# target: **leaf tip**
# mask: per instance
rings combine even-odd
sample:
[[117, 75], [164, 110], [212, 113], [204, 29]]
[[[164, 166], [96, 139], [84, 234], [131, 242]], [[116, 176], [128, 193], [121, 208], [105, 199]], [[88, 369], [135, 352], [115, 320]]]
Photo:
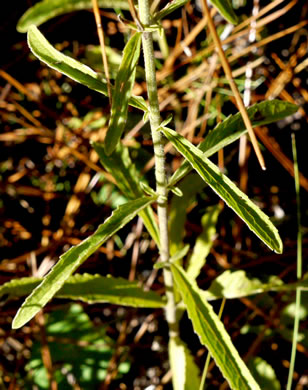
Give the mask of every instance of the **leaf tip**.
[[19, 309], [18, 311], [14, 318], [12, 322], [12, 329], [18, 329], [22, 327], [27, 321], [27, 320], [25, 321], [23, 317], [19, 315], [20, 311]]
[[274, 250], [277, 254], [282, 254], [283, 252], [283, 245], [280, 239], [278, 243], [278, 244]]

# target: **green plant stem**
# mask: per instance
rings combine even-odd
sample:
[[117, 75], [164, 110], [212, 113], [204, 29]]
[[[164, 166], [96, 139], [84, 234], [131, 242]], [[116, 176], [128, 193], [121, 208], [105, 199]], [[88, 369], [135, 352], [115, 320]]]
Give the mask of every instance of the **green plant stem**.
[[[299, 169], [298, 170], [297, 152], [295, 134], [292, 134], [292, 148], [294, 163], [294, 174], [296, 195], [297, 211], [297, 226], [298, 230], [297, 235], [297, 278], [301, 280], [302, 274], [302, 240], [301, 217], [300, 194]], [[292, 386], [293, 376], [295, 363], [297, 342], [298, 338], [299, 324], [300, 320], [299, 316], [301, 301], [301, 290], [297, 286], [296, 293], [296, 299], [295, 314], [293, 331], [293, 335], [291, 355], [287, 386], [287, 390], [291, 390]]]
[[[170, 257], [169, 244], [167, 207], [168, 200], [167, 199], [168, 194], [166, 173], [165, 168], [165, 158], [163, 141], [161, 133], [157, 130], [161, 122], [158, 98], [157, 90], [156, 73], [154, 57], [153, 37], [151, 32], [143, 31], [142, 42], [144, 57], [145, 71], [148, 95], [150, 116], [149, 114], [153, 144], [154, 148], [155, 162], [156, 189], [158, 196], [158, 214], [160, 234], [160, 241], [161, 247], [160, 249], [161, 261], [167, 263]], [[166, 317], [169, 327], [169, 333], [170, 337], [174, 337], [178, 336], [178, 324], [176, 312], [176, 306], [174, 292], [174, 286], [172, 274], [170, 269], [165, 267], [163, 271], [167, 299], [166, 310]], [[150, 5], [149, 0], [138, 0], [139, 8], [139, 17], [140, 21], [144, 27], [149, 26], [151, 22]]]

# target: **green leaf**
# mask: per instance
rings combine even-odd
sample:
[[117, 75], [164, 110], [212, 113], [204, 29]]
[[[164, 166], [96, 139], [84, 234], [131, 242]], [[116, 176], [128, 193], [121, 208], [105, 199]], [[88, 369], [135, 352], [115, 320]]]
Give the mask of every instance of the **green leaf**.
[[183, 194], [182, 197], [174, 196], [171, 201], [171, 205], [169, 215], [169, 227], [170, 251], [171, 255], [172, 255], [181, 249], [184, 233], [185, 223], [187, 216], [187, 209], [195, 199], [197, 193], [201, 192], [201, 191], [206, 185], [199, 175], [193, 174], [188, 176], [180, 183], [179, 188]]
[[187, 254], [190, 248], [190, 246], [191, 245], [187, 244], [185, 246], [170, 257], [169, 262], [178, 262], [184, 258]]
[[34, 290], [35, 287], [41, 282], [41, 278], [33, 277], [25, 277], [23, 278], [10, 280], [10, 281], [0, 286], [0, 298], [5, 297], [5, 300], [9, 300], [13, 298], [16, 298], [21, 297], [27, 295]]
[[201, 220], [202, 229], [203, 229], [202, 233], [198, 236], [191, 256], [188, 263], [187, 272], [188, 277], [194, 280], [197, 278], [201, 270], [205, 263], [207, 257], [213, 244], [216, 231], [216, 225], [219, 214], [221, 210], [221, 206], [219, 204], [217, 205], [208, 207], [206, 211]]
[[[278, 276], [271, 276], [266, 284], [256, 278], [249, 278], [244, 270], [233, 271], [227, 270], [217, 277], [212, 283], [209, 289], [203, 292], [203, 297], [207, 300], [219, 299], [224, 298], [230, 299], [243, 297], [268, 291], [287, 290], [291, 285], [286, 286]], [[293, 285], [292, 285], [293, 289], [297, 288]]]
[[203, 156], [203, 153], [182, 136], [172, 130], [167, 128], [163, 128], [164, 134], [177, 150], [189, 161], [192, 166], [209, 186], [224, 200], [227, 205], [233, 209], [236, 213], [259, 238], [271, 249], [278, 253], [282, 253], [282, 243], [277, 230], [268, 217], [229, 179], [221, 173], [218, 167], [209, 160]]
[[[114, 354], [117, 347], [115, 341], [107, 335], [108, 322], [99, 326], [95, 326], [80, 304], [73, 304], [71, 305], [61, 305], [61, 310], [54, 310], [45, 316], [46, 323], [45, 325], [46, 335], [48, 339], [48, 347], [53, 365], [53, 377], [61, 390], [74, 388], [74, 384], [68, 382], [68, 377], [77, 378], [78, 386], [81, 389], [98, 389], [101, 383], [106, 377], [110, 360]], [[30, 348], [30, 356], [24, 368], [27, 374], [26, 384], [21, 387], [25, 389], [36, 388], [42, 390], [50, 390], [50, 385], [49, 376], [42, 358], [41, 347], [41, 342], [37, 337]], [[129, 356], [123, 351], [119, 357], [119, 362], [117, 366], [117, 378], [129, 372], [130, 366]]]
[[244, 362], [243, 362], [225, 329], [223, 324], [215, 313], [212, 307], [206, 300], [202, 299], [202, 294], [197, 285], [189, 280], [184, 270], [172, 263], [171, 268], [175, 282], [181, 295], [187, 309], [188, 315], [193, 325], [194, 330], [198, 335], [202, 344], [206, 346], [222, 373], [229, 383], [231, 388], [237, 390], [253, 390], [260, 390], [258, 385], [250, 373]]
[[169, 341], [169, 353], [171, 369], [174, 374], [172, 375], [173, 387], [174, 390], [189, 390], [198, 389], [200, 382], [199, 373], [199, 369], [194, 361], [193, 357], [191, 353], [184, 342], [178, 337], [171, 337]]
[[157, 22], [158, 21], [162, 19], [168, 15], [173, 12], [180, 7], [184, 5], [189, 1], [187, 0], [175, 0], [171, 1], [162, 9], [155, 14], [154, 18]]
[[[91, 0], [44, 0], [37, 3], [32, 7], [28, 9], [18, 22], [17, 27], [17, 31], [22, 33], [27, 31], [32, 24], [38, 26], [54, 17], [68, 13], [80, 10], [93, 9], [93, 4]], [[98, 0], [99, 7], [104, 8], [117, 8], [125, 10], [129, 9], [128, 1], [124, 0]]]
[[[55, 297], [68, 299], [79, 300], [89, 303], [96, 303], [107, 302], [113, 304], [136, 307], [153, 308], [160, 308], [165, 305], [164, 301], [160, 295], [152, 291], [144, 291], [138, 282], [125, 280], [121, 278], [105, 277], [100, 275], [76, 274], [68, 278], [60, 290], [56, 293]], [[29, 278], [16, 279], [6, 283], [0, 287], [0, 297], [4, 295], [8, 295], [8, 299], [15, 297], [21, 297], [29, 294], [42, 282], [42, 278], [27, 277]]]
[[[128, 148], [119, 143], [115, 151], [109, 156], [106, 155], [103, 144], [93, 142], [92, 145], [99, 156], [102, 164], [106, 170], [112, 174], [116, 181], [116, 184], [126, 197], [132, 200], [137, 198], [143, 196], [143, 191], [140, 185], [140, 176], [130, 158]], [[157, 223], [153, 211], [151, 207], [147, 207], [139, 213], [149, 233], [159, 247], [160, 245], [158, 224]]]
[[108, 156], [114, 151], [120, 139], [125, 127], [127, 117], [128, 103], [135, 81], [136, 67], [140, 54], [142, 33], [135, 33], [130, 39], [124, 48], [122, 61], [118, 71], [115, 83], [115, 87], [112, 96], [112, 100], [111, 115], [108, 129], [105, 140], [105, 151]]
[[250, 368], [251, 372], [256, 379], [260, 385], [262, 389], [271, 390], [281, 390], [281, 387], [274, 370], [271, 365], [261, 358], [259, 357], [255, 357], [249, 362], [248, 367]]
[[125, 279], [112, 277], [103, 277], [99, 275], [90, 275], [86, 274], [80, 275], [77, 274], [69, 278], [57, 295], [57, 296], [62, 298], [77, 299], [90, 303], [108, 302], [114, 304], [134, 307], [155, 308], [159, 308], [164, 307], [165, 304], [161, 296], [153, 291], [144, 291], [136, 281], [129, 281]]
[[[240, 113], [230, 116], [214, 128], [198, 146], [199, 149], [204, 152], [204, 157], [209, 157], [222, 148], [230, 144], [238, 139], [247, 132], [242, 118]], [[259, 126], [271, 123], [282, 119], [293, 114], [298, 110], [298, 106], [285, 101], [274, 100], [258, 103], [248, 108], [247, 112], [253, 126]], [[177, 170], [170, 179], [169, 186], [173, 186], [193, 169], [187, 161], [185, 161]]]
[[[35, 56], [50, 67], [60, 72], [77, 82], [106, 96], [107, 96], [107, 84], [99, 78], [98, 74], [89, 67], [70, 57], [65, 55], [54, 48], [46, 39], [34, 25], [29, 27], [28, 34], [28, 45]], [[144, 111], [148, 110], [146, 103], [142, 97], [136, 97], [132, 96], [129, 100], [129, 104]]]
[[[238, 298], [270, 291], [293, 291], [299, 288], [302, 290], [307, 290], [308, 282], [308, 274], [305, 275], [303, 279], [297, 282], [289, 284], [285, 284], [281, 279], [273, 275], [268, 277], [268, 281], [264, 283], [260, 280], [256, 278], [249, 278], [243, 270], [233, 271], [227, 270], [215, 279], [208, 290], [201, 292], [203, 298], [209, 301], [224, 298], [231, 299]], [[0, 298], [6, 301], [28, 295], [41, 283], [42, 278], [32, 277], [25, 277], [18, 279], [14, 279], [0, 286]], [[77, 274], [68, 278], [61, 289], [56, 293], [55, 297], [62, 298], [65, 291], [66, 297], [70, 294], [73, 300], [73, 290], [69, 291], [67, 286], [71, 283], [77, 286], [78, 282], [81, 287], [89, 282], [90, 275], [79, 275]], [[83, 291], [83, 297], [74, 298], [90, 302], [93, 290]], [[104, 283], [106, 277], [102, 277], [97, 275], [92, 275], [94, 285]], [[167, 266], [162, 263], [156, 263], [154, 267], [158, 269]], [[156, 293], [154, 300], [156, 301], [158, 306], [163, 299], [158, 300]], [[99, 291], [97, 295], [99, 300], [98, 294], [103, 295], [104, 291]], [[188, 249], [184, 247], [184, 252]], [[126, 304], [122, 302], [119, 304]]]
[[216, 7], [220, 14], [229, 22], [233, 24], [237, 24], [238, 23], [238, 19], [233, 9], [231, 0], [210, 0], [210, 1], [214, 7]]
[[143, 209], [154, 201], [155, 197], [148, 198], [144, 197], [125, 204], [116, 209], [108, 219], [102, 224], [98, 228], [95, 233], [76, 246], [72, 247], [66, 253], [62, 255], [57, 263], [48, 274], [41, 283], [31, 294], [25, 301], [14, 318], [12, 326], [14, 329], [19, 328], [35, 316], [59, 290], [70, 275], [92, 254], [115, 233], [129, 222]]

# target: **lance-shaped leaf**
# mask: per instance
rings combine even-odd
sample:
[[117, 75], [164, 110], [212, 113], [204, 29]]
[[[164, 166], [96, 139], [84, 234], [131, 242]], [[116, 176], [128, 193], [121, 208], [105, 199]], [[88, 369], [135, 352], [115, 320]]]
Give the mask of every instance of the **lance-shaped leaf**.
[[[28, 45], [35, 56], [50, 67], [62, 73], [75, 81], [107, 96], [107, 84], [103, 81], [102, 81], [97, 73], [89, 67], [70, 57], [60, 52], [53, 47], [33, 24], [28, 31]], [[146, 103], [142, 97], [131, 96], [129, 100], [130, 105], [147, 112], [148, 110]]]
[[62, 255], [57, 263], [48, 274], [41, 283], [31, 294], [25, 301], [14, 318], [12, 326], [14, 329], [19, 328], [35, 316], [59, 290], [70, 275], [92, 254], [115, 233], [129, 222], [143, 209], [151, 204], [157, 198], [153, 197], [150, 198], [144, 197], [133, 201], [128, 202], [115, 210], [112, 214], [103, 224], [99, 226], [95, 233], [76, 246], [69, 249], [66, 253]]
[[[238, 139], [247, 132], [240, 112], [227, 118], [213, 129], [198, 146], [199, 149], [204, 152], [204, 157], [209, 157], [222, 148], [230, 144]], [[285, 101], [276, 100], [272, 100], [255, 104], [248, 109], [247, 112], [253, 126], [259, 126], [271, 123], [282, 119], [293, 114], [298, 110], [298, 106]], [[173, 186], [193, 169], [189, 163], [190, 162], [185, 161], [177, 170], [170, 179], [169, 186]]]
[[158, 21], [162, 19], [168, 15], [173, 12], [180, 7], [185, 5], [188, 1], [189, 0], [172, 0], [162, 9], [156, 13], [154, 17], [156, 21]]
[[238, 19], [233, 9], [231, 0], [210, 0], [214, 7], [216, 7], [220, 14], [229, 22], [233, 24], [237, 24], [238, 23]]
[[207, 257], [213, 244], [216, 231], [216, 226], [218, 217], [222, 208], [219, 203], [218, 205], [208, 207], [206, 211], [201, 220], [202, 229], [203, 229], [202, 233], [198, 236], [194, 247], [193, 252], [188, 262], [187, 271], [188, 277], [194, 280], [198, 277], [201, 270], [205, 263]]
[[[37, 3], [32, 7], [28, 9], [18, 22], [17, 27], [18, 32], [27, 32], [28, 28], [33, 24], [38, 26], [52, 18], [57, 16], [76, 11], [80, 10], [91, 9], [93, 8], [93, 4], [91, 0], [44, 0]], [[116, 8], [125, 10], [129, 10], [129, 3], [125, 0], [98, 0], [99, 7], [104, 8]]]
[[[132, 200], [142, 196], [144, 193], [140, 185], [140, 177], [135, 166], [130, 157], [128, 148], [119, 143], [115, 151], [108, 157], [102, 144], [93, 141], [92, 145], [99, 156], [102, 164], [106, 170], [112, 174], [118, 187], [126, 197]], [[151, 205], [140, 212], [140, 216], [143, 220], [146, 227], [151, 236], [159, 247], [160, 247], [159, 231], [157, 222], [154, 215]]]
[[192, 204], [195, 199], [196, 195], [201, 192], [206, 185], [200, 176], [196, 174], [193, 174], [188, 176], [180, 183], [179, 188], [182, 191], [183, 195], [182, 197], [174, 196], [171, 201], [171, 204], [168, 221], [170, 234], [169, 233], [170, 245], [170, 252], [173, 256], [183, 245], [183, 241], [185, 226], [187, 215], [187, 208]]
[[[99, 303], [103, 302], [127, 306], [150, 308], [159, 308], [164, 307], [165, 303], [161, 296], [153, 291], [144, 291], [142, 287], [135, 281], [131, 281], [121, 278], [117, 278], [109, 276], [105, 277], [100, 275], [81, 274], [76, 274], [68, 278], [60, 290], [56, 293], [55, 298], [61, 298], [79, 300], [89, 303]], [[6, 283], [0, 287], [0, 297], [6, 296], [10, 299], [16, 297], [21, 297], [29, 294], [42, 282], [43, 278], [28, 277], [28, 278], [15, 279]]]
[[236, 213], [259, 238], [271, 249], [278, 253], [282, 253], [282, 243], [277, 230], [270, 220], [268, 216], [261, 211], [232, 181], [222, 174], [218, 167], [209, 160], [203, 156], [202, 152], [182, 136], [172, 130], [164, 127], [163, 131], [168, 140], [172, 142], [173, 146], [184, 156], [203, 179], [225, 202], [228, 206], [232, 208]]
[[132, 89], [135, 81], [136, 67], [140, 55], [141, 41], [142, 33], [135, 33], [130, 39], [126, 45], [123, 52], [122, 62], [119, 68], [115, 83], [115, 87], [112, 96], [112, 100], [111, 115], [108, 129], [105, 140], [105, 150], [107, 155], [110, 155], [114, 150], [124, 130], [127, 117], [128, 105], [128, 101], [131, 95]]
[[58, 297], [73, 299], [78, 299], [90, 303], [106, 302], [125, 306], [151, 308], [159, 308], [164, 307], [165, 303], [161, 296], [153, 291], [144, 291], [137, 281], [129, 281], [125, 279], [112, 277], [111, 276], [105, 277], [98, 275], [91, 275], [87, 274], [79, 275], [78, 274], [69, 278], [58, 293]]
[[[293, 291], [298, 288], [304, 291], [308, 291], [308, 274], [305, 274], [302, 280], [288, 284], [284, 283], [281, 279], [274, 275], [268, 277], [268, 282], [263, 282], [256, 278], [249, 278], [244, 271], [233, 271], [227, 270], [215, 279], [208, 290], [201, 292], [202, 298], [209, 301], [224, 298], [231, 299], [243, 297], [271, 291]], [[69, 277], [60, 290], [56, 293], [55, 297], [62, 298], [80, 299], [90, 303], [94, 300], [93, 296], [94, 291], [96, 302], [103, 302], [118, 303], [124, 305], [129, 305], [126, 299], [115, 302], [118, 298], [110, 298], [110, 293], [106, 294], [102, 287], [108, 278], [97, 275], [82, 275], [76, 274]], [[1, 301], [6, 301], [28, 295], [42, 282], [42, 278], [32, 277], [26, 277], [18, 279], [14, 279], [0, 286], [0, 297]], [[143, 292], [144, 303], [142, 307], [149, 307], [148, 300], [150, 301], [151, 307], [160, 307], [163, 303], [163, 299], [154, 292], [147, 296], [148, 292]], [[127, 295], [127, 289], [122, 291], [128, 299], [132, 301], [132, 297]], [[94, 290], [88, 287], [91, 278], [93, 281]], [[133, 285], [127, 284], [128, 289]], [[110, 300], [105, 299], [108, 295]], [[165, 266], [161, 263], [156, 264], [159, 265]]]
[[187, 310], [189, 318], [192, 322], [194, 330], [198, 335], [202, 344], [206, 346], [222, 373], [229, 383], [230, 387], [235, 390], [260, 390], [258, 385], [250, 373], [244, 362], [243, 362], [225, 329], [223, 324], [215, 313], [212, 307], [206, 300], [202, 299], [202, 295], [197, 285], [189, 280], [185, 271], [173, 263], [171, 267], [175, 282], [181, 295]]
[[288, 290], [291, 286], [295, 289], [295, 284], [286, 285], [278, 276], [269, 276], [268, 282], [265, 283], [256, 278], [249, 278], [244, 270], [233, 271], [227, 270], [217, 277], [212, 283], [209, 289], [201, 293], [206, 300], [220, 299], [223, 298], [229, 299], [238, 298], [251, 295], [269, 291], [279, 291], [282, 289]]
[[199, 370], [195, 362], [191, 353], [184, 342], [178, 337], [171, 337], [169, 341], [169, 353], [171, 369], [173, 374], [172, 376], [173, 388], [175, 390], [187, 390], [198, 389], [200, 384]]

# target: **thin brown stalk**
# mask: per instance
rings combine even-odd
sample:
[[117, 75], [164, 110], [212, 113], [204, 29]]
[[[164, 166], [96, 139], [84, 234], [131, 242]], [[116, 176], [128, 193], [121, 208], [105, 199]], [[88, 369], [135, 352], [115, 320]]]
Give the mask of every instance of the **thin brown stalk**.
[[143, 30], [142, 23], [141, 23], [137, 13], [134, 5], [133, 0], [128, 0], [130, 12], [133, 19], [136, 25], [141, 32]]
[[220, 39], [218, 35], [213, 21], [207, 4], [205, 0], [203, 0], [203, 9], [207, 16], [208, 20], [208, 25], [212, 36], [215, 43], [217, 47], [218, 52], [224, 71], [230, 85], [232, 91], [236, 100], [237, 105], [249, 134], [252, 144], [261, 167], [264, 171], [266, 169], [264, 160], [261, 152], [255, 135], [249, 118], [245, 107], [237, 87], [233, 79], [232, 74], [231, 68], [227, 60], [224, 52], [222, 47]]
[[102, 25], [100, 13], [97, 0], [92, 0], [93, 10], [97, 27], [97, 31], [101, 48], [103, 65], [106, 78], [108, 95], [111, 106], [112, 100], [112, 98], [111, 87], [109, 69], [106, 51], [105, 45], [105, 41], [104, 32]]

